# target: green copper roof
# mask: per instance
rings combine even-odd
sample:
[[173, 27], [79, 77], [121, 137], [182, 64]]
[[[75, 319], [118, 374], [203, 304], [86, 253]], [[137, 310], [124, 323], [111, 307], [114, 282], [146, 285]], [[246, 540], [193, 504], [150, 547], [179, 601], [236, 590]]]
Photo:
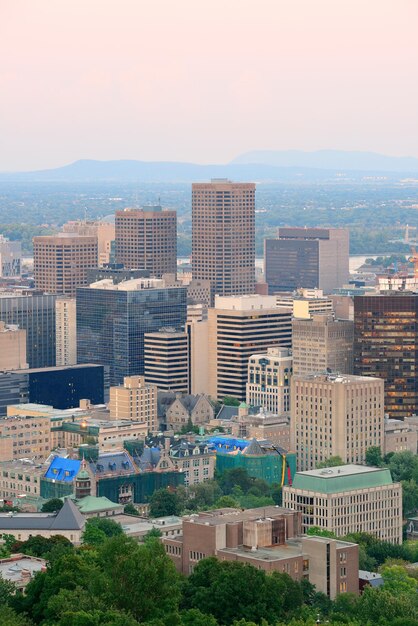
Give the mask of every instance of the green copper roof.
[[89, 480], [90, 478], [89, 474], [88, 473], [85, 469], [83, 469], [76, 475], [77, 480]]
[[87, 496], [75, 501], [76, 504], [80, 512], [85, 514], [97, 512], [99, 511], [110, 510], [121, 507], [122, 506], [113, 502], [106, 497]]
[[296, 473], [293, 482], [293, 488], [300, 490], [330, 494], [389, 485], [393, 483], [389, 469], [368, 467], [357, 465], [344, 465], [344, 466], [320, 469]]
[[240, 403], [239, 408], [249, 408], [249, 405], [244, 401]]

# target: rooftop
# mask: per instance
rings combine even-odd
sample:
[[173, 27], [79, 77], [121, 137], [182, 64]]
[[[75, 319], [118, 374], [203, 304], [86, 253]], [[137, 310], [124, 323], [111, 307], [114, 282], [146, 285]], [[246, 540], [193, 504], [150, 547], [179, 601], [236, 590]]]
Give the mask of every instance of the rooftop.
[[368, 376], [362, 376], [342, 374], [336, 372], [328, 373], [323, 373], [301, 374], [297, 374], [292, 377], [296, 381], [301, 381], [299, 380], [310, 382], [314, 381], [316, 382], [348, 384], [352, 383], [363, 384], [367, 384], [374, 381], [381, 380], [380, 378]]
[[20, 582], [22, 578], [26, 576], [31, 577], [34, 573], [42, 570], [46, 568], [46, 561], [42, 559], [24, 555], [22, 554], [12, 554], [9, 558], [1, 559], [0, 562], [0, 577], [6, 580], [16, 583]]
[[85, 519], [75, 505], [70, 499], [66, 499], [62, 508], [58, 513], [0, 513], [0, 531], [12, 532], [20, 530], [47, 530], [51, 531], [68, 530], [82, 530], [85, 523]]
[[184, 516], [183, 520], [193, 523], [212, 526], [251, 520], [256, 520], [268, 518], [276, 518], [283, 515], [293, 516], [295, 512], [291, 509], [285, 508], [274, 505], [243, 510], [231, 508], [218, 509]]
[[[370, 488], [394, 484], [389, 469], [370, 467], [358, 465], [342, 465], [344, 466], [326, 468], [299, 472], [295, 474], [293, 481], [292, 489], [330, 494]], [[291, 487], [285, 487], [286, 490]]]

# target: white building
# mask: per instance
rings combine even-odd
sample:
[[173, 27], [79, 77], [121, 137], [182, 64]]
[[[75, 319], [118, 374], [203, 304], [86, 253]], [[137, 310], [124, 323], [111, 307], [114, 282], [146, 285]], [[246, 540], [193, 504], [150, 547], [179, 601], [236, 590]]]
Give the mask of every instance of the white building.
[[292, 370], [292, 357], [289, 348], [274, 348], [268, 348], [266, 353], [262, 354], [255, 354], [250, 356], [248, 368], [248, 380], [246, 390], [246, 403], [253, 406], [261, 406], [273, 413], [280, 415], [290, 412], [290, 382]]
[[56, 366], [73, 365], [77, 364], [77, 344], [76, 321], [76, 298], [57, 298], [56, 303]]

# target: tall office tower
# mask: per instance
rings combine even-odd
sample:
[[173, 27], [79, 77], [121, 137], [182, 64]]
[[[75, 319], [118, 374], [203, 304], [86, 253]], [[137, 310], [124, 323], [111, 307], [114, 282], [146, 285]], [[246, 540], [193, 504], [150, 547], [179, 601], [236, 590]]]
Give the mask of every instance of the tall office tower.
[[266, 281], [269, 286], [269, 293], [304, 288], [318, 288], [327, 293], [346, 284], [349, 279], [349, 229], [305, 228], [295, 228], [280, 228], [277, 239], [266, 239], [264, 252], [265, 272]]
[[193, 183], [192, 188], [192, 276], [197, 280], [210, 280], [213, 286], [213, 293], [223, 296], [254, 293], [255, 277], [255, 183], [234, 183], [225, 179], [212, 179], [211, 183]]
[[100, 266], [110, 263], [112, 243], [115, 239], [115, 223], [103, 221], [75, 220], [77, 221], [70, 221], [63, 225], [62, 231], [66, 233], [73, 233], [80, 236], [88, 236], [97, 238], [98, 248], [98, 254], [97, 263]]
[[86, 272], [88, 268], [94, 267], [97, 263], [98, 252], [97, 237], [74, 235], [70, 233], [60, 233], [54, 236], [39, 236], [33, 238], [34, 258], [34, 276], [36, 288], [49, 293], [74, 297], [77, 287], [86, 285]]
[[156, 385], [160, 391], [189, 392], [189, 367], [188, 344], [188, 337], [186, 332], [172, 328], [162, 328], [158, 332], [148, 333], [144, 334], [144, 370], [145, 380]]
[[0, 234], [0, 278], [16, 278], [20, 276], [21, 272], [21, 243], [18, 241], [11, 241]]
[[151, 277], [161, 278], [164, 273], [177, 273], [177, 227], [176, 210], [162, 210], [161, 206], [151, 206], [142, 208], [128, 208], [116, 212], [115, 223], [116, 230], [115, 237], [115, 251], [116, 263], [121, 263], [126, 268], [144, 269], [150, 271]]
[[157, 431], [158, 425], [157, 414], [157, 400], [158, 390], [156, 385], [145, 381], [144, 376], [131, 376], [129, 377], [124, 377], [123, 385], [110, 387], [109, 407], [111, 420], [130, 420], [144, 422], [148, 425], [148, 431], [153, 433]]
[[418, 362], [418, 294], [405, 292], [392, 292], [389, 294], [354, 296], [354, 370], [356, 374], [367, 376], [377, 376], [385, 380], [385, 410], [392, 417], [401, 418], [418, 413], [418, 386], [417, 382]]
[[[204, 394], [209, 395], [209, 389], [208, 380], [209, 378], [209, 371], [208, 366], [209, 358], [208, 319], [203, 317], [203, 312], [199, 305], [193, 306], [189, 305], [186, 326], [186, 331], [188, 335], [189, 355], [189, 385], [190, 393], [194, 395]], [[199, 310], [201, 314], [199, 317]]]
[[291, 384], [291, 448], [296, 451], [299, 471], [314, 469], [318, 463], [334, 456], [340, 456], [345, 463], [364, 464], [367, 449], [373, 446], [382, 446], [384, 438], [384, 381], [378, 378], [329, 374], [315, 374], [297, 375], [293, 374]]
[[26, 331], [15, 326], [6, 325], [4, 321], [0, 321], [0, 371], [9, 370], [24, 369], [28, 367], [26, 353]]
[[55, 304], [56, 297], [52, 295], [38, 294], [34, 291], [24, 295], [17, 295], [6, 292], [0, 292], [0, 320], [10, 325], [16, 325], [21, 329], [26, 330], [26, 339], [27, 361], [30, 368], [54, 366], [56, 357], [56, 332], [55, 323], [56, 319]]
[[234, 397], [240, 400], [245, 400], [248, 375], [248, 362], [251, 355], [264, 352], [270, 347], [291, 347], [291, 309], [278, 309], [275, 305], [275, 296], [245, 295], [247, 296], [215, 296], [215, 308], [208, 309], [209, 360], [209, 393], [213, 399], [220, 399], [226, 396]]
[[110, 385], [122, 384], [124, 376], [144, 374], [144, 333], [156, 331], [165, 326], [172, 326], [178, 329], [185, 326], [187, 311], [187, 293], [185, 287], [164, 288], [162, 279], [135, 279], [115, 284], [111, 279], [105, 279], [86, 287], [77, 289], [77, 358], [79, 363], [98, 363], [110, 366]]
[[56, 366], [69, 365], [73, 365], [77, 363], [77, 347], [76, 324], [76, 302], [75, 298], [57, 298], [56, 303]]
[[290, 382], [292, 371], [292, 357], [289, 348], [268, 348], [265, 354], [254, 354], [250, 356], [248, 368], [248, 380], [246, 390], [246, 400], [247, 404], [255, 406], [260, 406], [277, 415], [282, 415], [290, 412]]
[[330, 371], [345, 374], [353, 374], [353, 357], [354, 325], [352, 321], [346, 320], [335, 320], [333, 315], [314, 314], [310, 319], [292, 319], [293, 374], [306, 374]]

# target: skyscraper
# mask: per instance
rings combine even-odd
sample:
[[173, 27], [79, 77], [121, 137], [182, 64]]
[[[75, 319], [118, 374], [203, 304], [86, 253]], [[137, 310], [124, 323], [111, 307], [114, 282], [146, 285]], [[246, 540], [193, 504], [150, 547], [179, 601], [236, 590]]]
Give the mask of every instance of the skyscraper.
[[360, 296], [354, 296], [354, 373], [366, 376], [375, 376], [385, 379], [385, 410], [392, 417], [401, 418], [418, 413], [418, 294], [409, 292], [391, 292], [387, 294]]
[[57, 298], [56, 303], [56, 366], [73, 365], [77, 363], [76, 326], [76, 302], [75, 298]]
[[164, 273], [177, 273], [177, 234], [176, 211], [172, 210], [162, 210], [162, 206], [150, 206], [142, 208], [128, 208], [116, 212], [115, 221], [115, 251], [116, 263], [120, 263], [127, 269], [142, 269], [149, 270], [151, 277], [161, 278]]
[[97, 238], [98, 248], [98, 257], [97, 261], [99, 266], [110, 263], [112, 243], [115, 239], [115, 224], [107, 221], [99, 221], [77, 220], [75, 221], [70, 221], [63, 225], [62, 231], [66, 233], [72, 233], [83, 236], [92, 236]]
[[86, 287], [77, 289], [77, 358], [79, 363], [97, 363], [110, 366], [110, 385], [122, 384], [125, 376], [144, 374], [144, 333], [156, 331], [165, 326], [170, 326], [179, 329], [185, 325], [187, 313], [187, 292], [185, 287], [164, 288], [162, 280], [152, 279], [135, 279], [115, 284], [111, 279], [105, 279]]
[[193, 183], [192, 188], [192, 271], [194, 280], [211, 280], [214, 293], [222, 296], [254, 293], [255, 277], [255, 183], [234, 183], [226, 179], [212, 179], [211, 183]]
[[86, 269], [97, 266], [98, 252], [97, 236], [80, 236], [69, 233], [60, 233], [54, 236], [39, 236], [33, 238], [34, 258], [34, 276], [36, 288], [49, 293], [60, 295], [75, 296], [76, 288], [80, 286], [86, 285]]
[[145, 378], [148, 383], [152, 383], [156, 385], [160, 391], [169, 391], [189, 393], [189, 370], [188, 337], [187, 332], [170, 328], [162, 328], [159, 332], [147, 333], [144, 336], [144, 368]]
[[0, 278], [15, 278], [20, 276], [21, 272], [21, 241], [11, 241], [0, 234]]
[[321, 228], [280, 228], [276, 239], [265, 239], [265, 267], [266, 281], [269, 286], [269, 293], [286, 290], [294, 290], [299, 288], [320, 289], [327, 293], [347, 283], [349, 278], [349, 229]]

